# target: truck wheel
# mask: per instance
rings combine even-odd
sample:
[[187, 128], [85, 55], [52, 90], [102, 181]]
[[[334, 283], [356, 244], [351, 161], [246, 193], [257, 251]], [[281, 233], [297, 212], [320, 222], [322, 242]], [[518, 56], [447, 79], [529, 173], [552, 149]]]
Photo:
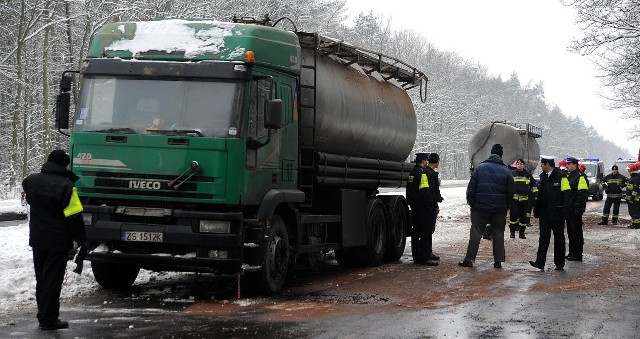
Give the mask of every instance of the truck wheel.
[[264, 244], [263, 248], [264, 252], [263, 254], [262, 269], [260, 273], [261, 286], [262, 290], [265, 294], [271, 294], [281, 291], [288, 273], [290, 252], [288, 233], [283, 219], [277, 215], [273, 215], [271, 226], [267, 232], [267, 240]]
[[396, 199], [391, 200], [390, 204], [387, 204], [387, 208], [389, 219], [388, 227], [389, 229], [385, 257], [389, 261], [394, 262], [400, 259], [404, 253], [406, 244], [408, 220], [408, 211], [402, 201], [401, 196], [397, 196]]
[[372, 267], [379, 266], [383, 261], [386, 248], [387, 232], [387, 222], [384, 205], [380, 199], [376, 198], [374, 199], [370, 199], [367, 204], [367, 244], [360, 249], [361, 250], [360, 257], [363, 265]]
[[140, 268], [134, 266], [96, 261], [91, 261], [91, 265], [94, 276], [99, 285], [106, 289], [125, 289], [131, 286], [137, 278]]

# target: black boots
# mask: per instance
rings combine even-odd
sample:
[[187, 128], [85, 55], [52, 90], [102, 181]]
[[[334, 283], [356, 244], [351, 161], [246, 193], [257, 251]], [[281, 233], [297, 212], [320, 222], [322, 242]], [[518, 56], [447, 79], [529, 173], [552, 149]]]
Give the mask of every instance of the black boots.
[[[522, 239], [526, 239], [525, 232], [526, 227], [520, 227], [518, 228], [519, 232], [519, 238]], [[515, 238], [515, 234], [516, 228], [514, 228], [510, 227], [510, 238]]]
[[458, 263], [459, 266], [464, 267], [473, 267], [473, 262], [469, 260], [465, 260], [467, 259], [463, 260], [463, 261]]
[[51, 324], [40, 324], [39, 328], [42, 330], [46, 331], [62, 329], [65, 329], [69, 327], [69, 325], [67, 321], [59, 320]]

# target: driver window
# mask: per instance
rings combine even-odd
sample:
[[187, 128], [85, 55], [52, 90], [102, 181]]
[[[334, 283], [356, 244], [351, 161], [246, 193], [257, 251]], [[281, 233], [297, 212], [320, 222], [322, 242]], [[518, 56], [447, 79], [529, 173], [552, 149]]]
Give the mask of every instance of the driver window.
[[[275, 89], [272, 89], [272, 79], [261, 79], [251, 81], [251, 98], [249, 116], [249, 137], [259, 138], [267, 135], [268, 130], [264, 128], [264, 114], [267, 100], [271, 98], [275, 97]], [[270, 88], [274, 92], [270, 93]]]

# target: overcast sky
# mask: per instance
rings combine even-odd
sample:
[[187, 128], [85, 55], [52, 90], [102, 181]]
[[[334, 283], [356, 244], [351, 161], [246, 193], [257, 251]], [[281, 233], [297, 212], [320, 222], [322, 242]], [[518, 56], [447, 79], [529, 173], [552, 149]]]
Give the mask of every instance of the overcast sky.
[[624, 157], [637, 154], [640, 142], [628, 140], [627, 132], [631, 124], [628, 120], [620, 120], [620, 112], [608, 111], [603, 107], [606, 101], [598, 96], [605, 90], [596, 77], [597, 73], [592, 63], [586, 58], [565, 50], [572, 38], [581, 34], [575, 25], [575, 14], [573, 8], [562, 5], [559, 0], [387, 0], [347, 0], [347, 6], [354, 15], [360, 12], [379, 14], [390, 17], [394, 29], [408, 28], [420, 33], [435, 45], [437, 49], [454, 51], [466, 59], [471, 59], [487, 67], [490, 73], [500, 75], [504, 81], [513, 73], [518, 74], [521, 84], [543, 82], [548, 104], [557, 104], [566, 115], [573, 116], [579, 115], [587, 125], [592, 126], [605, 138], [629, 150], [630, 154], [620, 154]]

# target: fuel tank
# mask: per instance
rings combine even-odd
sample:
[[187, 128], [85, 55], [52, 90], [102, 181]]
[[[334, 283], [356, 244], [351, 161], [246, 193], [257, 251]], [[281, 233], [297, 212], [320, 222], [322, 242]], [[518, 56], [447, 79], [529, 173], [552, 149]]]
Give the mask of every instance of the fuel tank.
[[381, 78], [378, 73], [366, 74], [357, 64], [345, 65], [334, 55], [322, 56], [311, 50], [302, 50], [303, 64], [315, 65], [315, 68], [303, 68], [301, 76], [301, 145], [313, 146], [315, 151], [345, 156], [393, 161], [404, 161], [409, 155], [416, 139], [416, 116], [411, 99], [401, 87]]
[[491, 149], [494, 144], [501, 144], [503, 147], [503, 161], [506, 165], [510, 165], [520, 157], [524, 160], [529, 172], [533, 173], [537, 167], [540, 155], [540, 149], [536, 138], [541, 137], [541, 130], [528, 124], [516, 124], [501, 122], [494, 122], [479, 129], [471, 138], [468, 149], [471, 168], [472, 170], [489, 157]]

